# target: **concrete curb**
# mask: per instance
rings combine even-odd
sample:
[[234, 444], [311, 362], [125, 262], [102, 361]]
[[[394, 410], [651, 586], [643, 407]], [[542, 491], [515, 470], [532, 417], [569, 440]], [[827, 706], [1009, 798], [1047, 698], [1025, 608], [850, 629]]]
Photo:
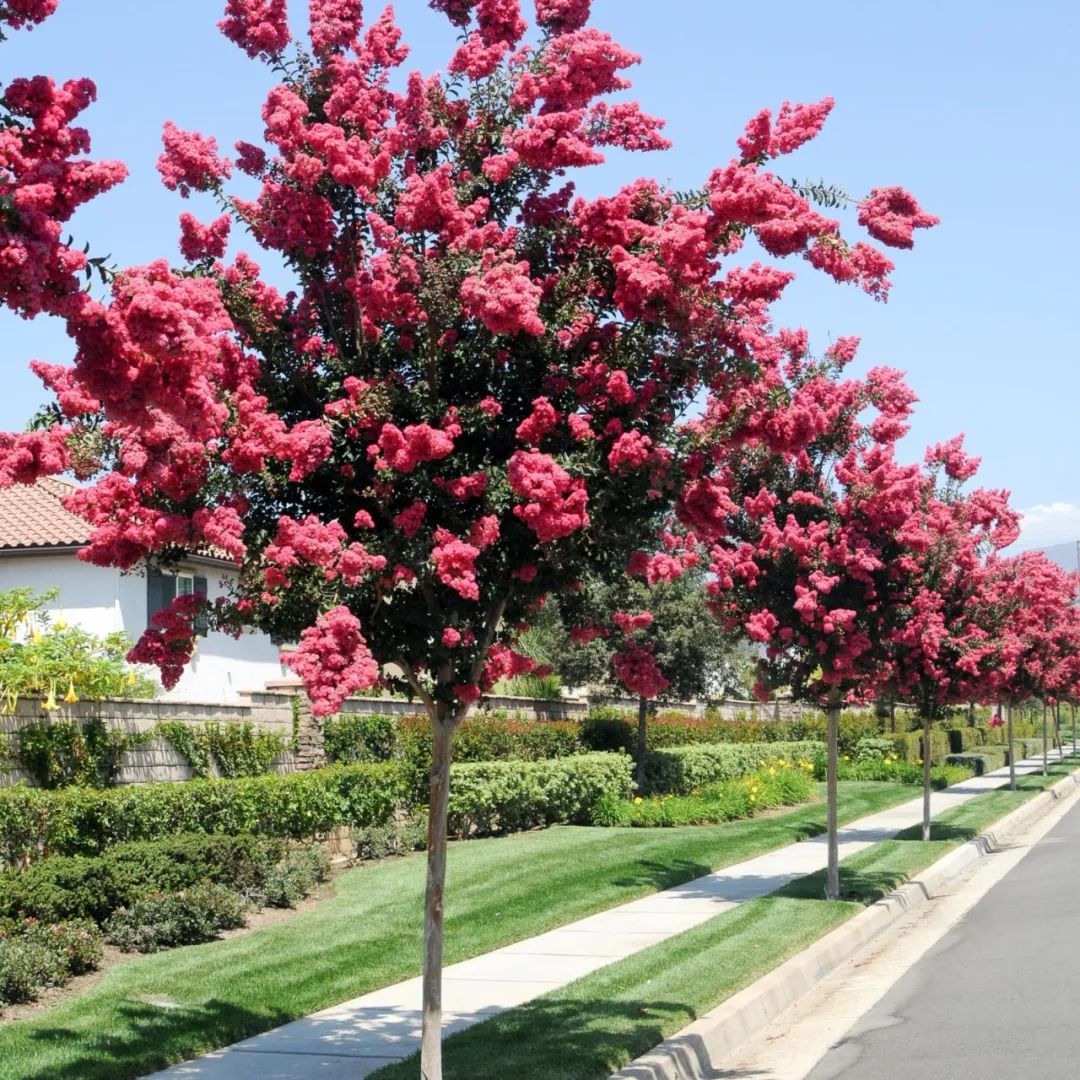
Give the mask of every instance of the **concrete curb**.
[[912, 880], [857, 915], [612, 1076], [609, 1080], [710, 1080], [722, 1074], [721, 1063], [828, 974], [907, 913], [927, 903], [950, 881], [974, 863], [1007, 845], [1008, 838], [1024, 828], [1080, 786], [1080, 770], [1075, 771], [996, 822], [993, 827], [945, 855]]

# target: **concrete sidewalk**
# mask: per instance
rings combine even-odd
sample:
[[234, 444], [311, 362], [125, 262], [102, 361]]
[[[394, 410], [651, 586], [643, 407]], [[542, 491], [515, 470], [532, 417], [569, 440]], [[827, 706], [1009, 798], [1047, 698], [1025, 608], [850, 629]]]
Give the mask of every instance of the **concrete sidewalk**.
[[[742, 902], [766, 895], [794, 879], [825, 867], [826, 845], [823, 834], [693, 880], [444, 969], [444, 1032], [450, 1033], [555, 990], [605, 966], [698, 925]], [[188, 1078], [227, 1080], [257, 1076], [261, 1080], [313, 1080], [342, 1076], [357, 1080], [419, 1049], [421, 1023], [419, 978], [414, 978], [344, 1003], [153, 1075], [152, 1080]], [[853, 822], [839, 831], [841, 860], [922, 821], [922, 794], [911, 801]], [[981, 794], [1008, 784], [1008, 768], [977, 777], [932, 795], [931, 811], [935, 817]], [[1017, 776], [1040, 772], [1042, 757], [1017, 763]]]

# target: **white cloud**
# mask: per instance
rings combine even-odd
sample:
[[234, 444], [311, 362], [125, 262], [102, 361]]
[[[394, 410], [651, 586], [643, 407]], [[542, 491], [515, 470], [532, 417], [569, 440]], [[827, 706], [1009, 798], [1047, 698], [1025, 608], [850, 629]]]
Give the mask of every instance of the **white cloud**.
[[1080, 540], [1080, 504], [1057, 501], [1021, 510], [1021, 535], [1017, 545], [1018, 549], [1040, 548]]

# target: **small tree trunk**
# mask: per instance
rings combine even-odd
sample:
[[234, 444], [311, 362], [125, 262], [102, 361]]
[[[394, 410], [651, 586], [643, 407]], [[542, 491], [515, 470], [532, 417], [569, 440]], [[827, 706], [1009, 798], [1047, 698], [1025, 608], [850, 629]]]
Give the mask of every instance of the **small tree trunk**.
[[1071, 702], [1072, 736], [1072, 742], [1073, 746], [1072, 751], [1074, 757], [1077, 753], [1077, 733], [1076, 710], [1076, 704]]
[[442, 977], [444, 898], [447, 850], [447, 815], [450, 767], [455, 719], [449, 707], [439, 703], [432, 718], [432, 760], [430, 784], [427, 848], [427, 874], [424, 919], [424, 955], [423, 959], [421, 1073], [422, 1080], [442, 1080], [441, 1028], [442, 1018]]
[[838, 815], [837, 811], [838, 793], [838, 732], [840, 712], [840, 705], [830, 703], [827, 715], [827, 859], [826, 900], [839, 900]]
[[923, 719], [923, 812], [922, 835], [923, 841], [929, 841], [931, 830], [931, 722], [928, 710]]
[[896, 723], [896, 707], [895, 700], [890, 700], [889, 707], [890, 728], [891, 733], [895, 734], [897, 730]]
[[645, 762], [647, 747], [647, 726], [648, 702], [645, 697], [639, 697], [638, 712], [636, 778], [638, 795], [642, 795], [645, 787]]
[[1048, 775], [1048, 718], [1047, 720], [1048, 707], [1045, 701], [1043, 702], [1042, 719], [1042, 774], [1044, 777]]
[[1011, 701], [1006, 705], [1007, 715], [1007, 737], [1010, 777], [1009, 785], [1011, 790], [1016, 791], [1015, 753], [1013, 731], [1013, 710]]

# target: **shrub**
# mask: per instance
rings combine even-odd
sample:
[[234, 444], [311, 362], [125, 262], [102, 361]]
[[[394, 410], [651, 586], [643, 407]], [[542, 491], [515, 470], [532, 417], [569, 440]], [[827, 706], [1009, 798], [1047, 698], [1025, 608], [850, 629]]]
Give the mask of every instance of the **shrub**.
[[868, 761], [883, 760], [893, 756], [894, 746], [893, 742], [887, 738], [866, 737], [859, 739], [856, 747], [855, 760], [860, 761]]
[[390, 716], [374, 714], [367, 715], [346, 713], [326, 720], [324, 726], [324, 737], [327, 759], [330, 764], [354, 764], [389, 760], [394, 749], [395, 737], [393, 720]]
[[763, 768], [749, 776], [708, 785], [698, 793], [682, 797], [666, 794], [644, 799], [639, 797], [631, 801], [606, 795], [597, 804], [593, 816], [594, 824], [605, 826], [657, 827], [716, 823], [750, 817], [764, 809], [794, 805], [809, 801], [815, 793], [815, 783], [807, 768], [773, 767]]
[[960, 753], [947, 755], [945, 759], [945, 766], [957, 766], [971, 771], [973, 775], [980, 776], [1004, 766], [1006, 753], [1003, 749], [996, 747], [984, 747], [976, 752]]
[[0, 1004], [33, 1001], [42, 986], [61, 985], [73, 976], [92, 970], [99, 964], [102, 953], [102, 933], [93, 924], [86, 921], [74, 921], [48, 924], [32, 919], [1, 919], [0, 924]]
[[623, 712], [608, 708], [592, 709], [581, 727], [581, 743], [593, 751], [630, 753], [636, 747], [636, 722]]
[[726, 744], [702, 744], [650, 751], [646, 758], [646, 791], [653, 793], [687, 794], [717, 781], [733, 779], [753, 773], [763, 762], [777, 760], [800, 761], [813, 759], [823, 748], [817, 741]]
[[176, 784], [152, 784], [105, 790], [71, 788], [52, 792], [17, 787], [0, 790], [0, 860], [16, 866], [45, 854], [96, 854], [125, 840], [149, 840], [180, 833], [214, 833], [247, 834], [303, 840], [324, 834], [341, 825], [360, 827], [389, 821], [404, 796], [402, 768], [393, 763], [330, 767], [310, 772], [235, 779], [205, 779]]
[[270, 868], [263, 884], [251, 895], [251, 899], [260, 906], [292, 908], [310, 894], [318, 884], [326, 880], [329, 873], [330, 863], [329, 857], [321, 846], [289, 851], [280, 862]]
[[129, 732], [107, 728], [99, 717], [79, 721], [34, 722], [20, 727], [12, 740], [15, 760], [44, 788], [58, 788], [76, 785], [107, 787], [115, 783], [123, 755], [128, 751], [144, 745], [153, 738], [153, 732]]
[[628, 796], [631, 790], [632, 760], [623, 754], [592, 753], [552, 761], [467, 763], [452, 766], [448, 817], [451, 834], [457, 836], [481, 835], [513, 831], [560, 823], [589, 823], [596, 803], [605, 795]]
[[188, 762], [196, 779], [209, 777], [215, 769], [219, 776], [230, 778], [257, 776], [267, 773], [275, 760], [287, 747], [286, 740], [276, 733], [259, 729], [249, 722], [220, 724], [209, 720], [201, 726], [186, 724], [181, 721], [166, 721], [156, 725], [156, 732], [167, 740]]
[[283, 841], [250, 836], [188, 835], [150, 842], [131, 842], [118, 845], [99, 857], [55, 856], [43, 860], [22, 871], [9, 871], [0, 876], [0, 915], [25, 915], [48, 921], [83, 918], [102, 923], [115, 910], [151, 893], [177, 891], [204, 882], [223, 884], [248, 895], [259, 896], [275, 868], [290, 856]]
[[159, 893], [133, 902], [130, 906], [117, 910], [104, 925], [106, 937], [124, 951], [154, 952], [164, 948], [199, 943], [215, 939], [221, 930], [243, 927], [246, 922], [247, 901], [237, 893], [221, 885], [203, 883], [175, 893]]
[[381, 859], [390, 856], [401, 856], [413, 851], [423, 850], [426, 846], [427, 828], [427, 816], [422, 814], [402, 822], [392, 822], [380, 825], [370, 826], [353, 832], [353, 839], [356, 846], [356, 858], [363, 860]]

